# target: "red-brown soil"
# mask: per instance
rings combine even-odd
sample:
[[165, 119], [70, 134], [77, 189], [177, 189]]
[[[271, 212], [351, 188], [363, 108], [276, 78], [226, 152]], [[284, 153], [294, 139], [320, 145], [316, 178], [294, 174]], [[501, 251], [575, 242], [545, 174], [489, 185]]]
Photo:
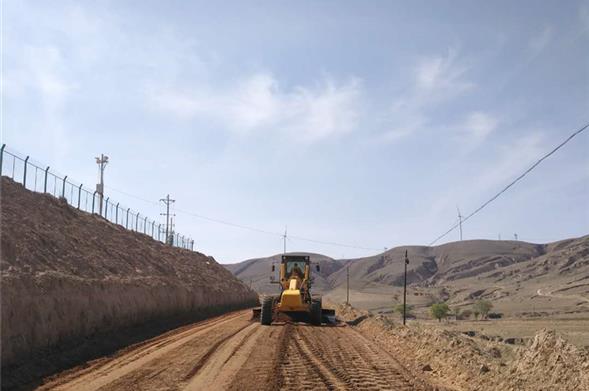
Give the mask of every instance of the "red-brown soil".
[[[2, 379], [4, 388], [70, 364], [64, 351], [74, 351], [75, 360], [113, 349], [185, 322], [240, 307], [251, 306], [257, 302], [257, 295], [212, 258], [199, 253], [167, 246], [145, 235], [129, 231], [98, 216], [79, 211], [54, 197], [29, 191], [7, 178], [1, 177], [1, 252], [0, 263], [1, 283]], [[38, 360], [53, 356], [50, 362]]]

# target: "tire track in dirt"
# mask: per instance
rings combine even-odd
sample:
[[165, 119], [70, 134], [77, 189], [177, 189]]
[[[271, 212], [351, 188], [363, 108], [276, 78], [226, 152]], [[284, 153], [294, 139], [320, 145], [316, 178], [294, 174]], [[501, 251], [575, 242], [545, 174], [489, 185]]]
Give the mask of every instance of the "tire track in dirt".
[[404, 368], [396, 358], [348, 326], [327, 326], [315, 327], [308, 325], [287, 323], [264, 326], [250, 319], [250, 313], [242, 311], [176, 330], [139, 345], [121, 351], [115, 357], [66, 373], [43, 386], [42, 390], [92, 391], [145, 390], [176, 390], [180, 391], [209, 390], [319, 390], [415, 390], [422, 391], [435, 389]]
[[287, 350], [279, 375], [282, 379], [282, 387], [286, 390], [303, 390], [308, 389], [331, 390], [335, 389], [364, 390], [430, 390], [434, 388], [412, 378], [403, 367], [375, 344], [362, 337], [348, 327], [319, 327], [298, 326], [293, 328], [293, 332], [289, 339]]
[[[84, 391], [96, 390], [106, 386], [136, 371], [149, 366], [154, 362], [159, 363], [163, 357], [171, 353], [173, 355], [185, 345], [189, 344], [195, 340], [201, 340], [213, 331], [224, 330], [229, 326], [236, 324], [241, 326], [249, 324], [249, 311], [240, 311], [240, 312], [228, 314], [178, 329], [140, 344], [132, 346], [119, 352], [113, 358], [106, 358], [91, 364], [85, 368], [75, 368], [50, 379], [48, 383], [38, 389], [43, 390], [61, 390]], [[153, 371], [148, 377], [155, 377], [158, 371]]]
[[204, 390], [224, 390], [231, 383], [238, 371], [254, 348], [259, 337], [264, 330], [259, 323], [252, 323], [217, 346], [212, 354], [207, 357], [205, 362], [193, 373], [188, 384], [184, 388], [184, 390], [191, 391]]

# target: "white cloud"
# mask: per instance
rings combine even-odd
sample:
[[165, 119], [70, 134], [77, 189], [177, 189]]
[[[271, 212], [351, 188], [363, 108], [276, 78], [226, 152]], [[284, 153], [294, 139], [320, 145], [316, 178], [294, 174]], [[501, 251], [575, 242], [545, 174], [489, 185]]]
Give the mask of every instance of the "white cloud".
[[463, 77], [468, 67], [457, 61], [457, 51], [451, 48], [445, 56], [438, 56], [425, 59], [420, 62], [416, 69], [416, 87], [420, 94], [429, 96], [433, 98], [449, 98], [461, 93], [473, 87], [472, 83], [465, 81]]
[[314, 86], [297, 86], [289, 90], [283, 89], [272, 75], [267, 73], [256, 73], [224, 89], [207, 87], [194, 88], [189, 92], [172, 88], [152, 89], [149, 94], [150, 104], [162, 111], [171, 113], [182, 120], [204, 119], [213, 120], [221, 123], [231, 131], [244, 134], [256, 131], [279, 131], [287, 133], [299, 140], [311, 142], [347, 133], [353, 131], [356, 127], [360, 109], [362, 92], [361, 83], [355, 78], [339, 84], [329, 79], [321, 81]]
[[481, 144], [488, 136], [491, 133], [497, 128], [498, 121], [495, 117], [487, 113], [479, 111], [469, 113], [460, 128], [459, 132], [467, 147], [473, 148]]
[[446, 55], [427, 58], [422, 60], [416, 65], [413, 82], [407, 94], [395, 100], [391, 106], [386, 125], [389, 129], [380, 137], [379, 141], [390, 142], [398, 140], [424, 128], [430, 121], [430, 111], [440, 104], [450, 101], [472, 89], [475, 85], [463, 77], [469, 68], [463, 62], [458, 60], [457, 50], [449, 49]]
[[[11, 66], [2, 76], [8, 87], [5, 93], [7, 98], [13, 102], [32, 104], [38, 99], [40, 110], [38, 120], [45, 136], [42, 143], [49, 143], [56, 159], [60, 159], [66, 154], [70, 142], [64, 122], [64, 112], [71, 95], [78, 86], [68, 78], [68, 71], [62, 51], [58, 47], [51, 45], [36, 46], [30, 45], [24, 45], [12, 51], [17, 66]], [[32, 132], [32, 129], [19, 129], [19, 132]]]

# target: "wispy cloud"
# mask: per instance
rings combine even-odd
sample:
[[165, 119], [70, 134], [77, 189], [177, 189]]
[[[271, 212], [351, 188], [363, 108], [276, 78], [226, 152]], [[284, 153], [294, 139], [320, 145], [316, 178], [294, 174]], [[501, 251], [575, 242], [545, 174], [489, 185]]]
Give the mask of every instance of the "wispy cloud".
[[[39, 102], [40, 113], [38, 126], [42, 128], [44, 136], [42, 142], [49, 143], [56, 159], [62, 159], [69, 147], [69, 138], [67, 132], [67, 128], [64, 123], [64, 111], [71, 96], [77, 87], [76, 83], [69, 78], [66, 63], [62, 52], [57, 46], [51, 45], [36, 46], [30, 45], [25, 45], [19, 48], [18, 59], [18, 68], [13, 67], [2, 75], [3, 79], [8, 87], [4, 92], [8, 98], [20, 100], [28, 99], [29, 104], [35, 100]], [[27, 129], [21, 131], [33, 131]]]
[[419, 63], [416, 69], [416, 91], [424, 97], [432, 100], [441, 99], [447, 99], [464, 92], [475, 86], [470, 82], [465, 80], [464, 75], [468, 68], [464, 63], [458, 60], [458, 53], [456, 49], [449, 49], [445, 56], [437, 56], [424, 59]]
[[498, 124], [498, 119], [491, 114], [480, 111], [476, 111], [468, 114], [462, 124], [459, 125], [458, 133], [466, 147], [471, 149], [476, 147], [483, 143], [488, 136], [495, 130]]
[[356, 128], [361, 105], [362, 87], [361, 82], [354, 78], [338, 83], [328, 78], [321, 81], [312, 86], [299, 85], [291, 89], [283, 89], [278, 80], [268, 73], [260, 72], [235, 82], [226, 89], [206, 87], [194, 88], [189, 92], [184, 89], [167, 88], [153, 89], [149, 92], [149, 102], [153, 107], [176, 116], [179, 120], [192, 120], [197, 118], [214, 120], [222, 124], [231, 131], [243, 134], [259, 131], [277, 131], [284, 132], [302, 141], [312, 142], [351, 132]]
[[438, 105], [451, 100], [474, 88], [475, 84], [465, 78], [465, 74], [469, 69], [465, 62], [459, 58], [457, 50], [451, 48], [444, 56], [435, 56], [422, 59], [416, 66], [414, 72], [414, 78], [408, 92], [394, 101], [391, 107], [387, 122], [388, 129], [381, 137], [381, 141], [396, 141], [425, 127], [431, 121], [431, 112]]

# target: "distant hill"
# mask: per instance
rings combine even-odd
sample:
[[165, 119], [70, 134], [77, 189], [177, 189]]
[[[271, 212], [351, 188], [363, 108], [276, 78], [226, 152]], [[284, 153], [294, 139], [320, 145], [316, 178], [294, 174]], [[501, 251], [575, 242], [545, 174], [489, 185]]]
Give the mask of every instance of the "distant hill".
[[[363, 306], [374, 309], [389, 306], [391, 302], [398, 301], [403, 282], [404, 254], [407, 249], [409, 261], [407, 278], [415, 304], [424, 306], [434, 301], [445, 300], [457, 306], [466, 305], [479, 298], [491, 299], [504, 310], [526, 312], [550, 311], [556, 308], [566, 312], [589, 311], [589, 235], [547, 244], [536, 244], [519, 241], [473, 240], [454, 242], [432, 247], [424, 246], [409, 246], [397, 247], [375, 256], [346, 260], [337, 260], [323, 255], [307, 253], [313, 262], [320, 262], [322, 272], [317, 275], [315, 289], [335, 301], [345, 300], [346, 265], [350, 272], [350, 287], [356, 300], [360, 300]], [[277, 293], [277, 286], [269, 283], [272, 262], [280, 263], [280, 254], [265, 258], [251, 259], [237, 264], [225, 266], [239, 278], [261, 293]]]
[[[269, 282], [272, 275], [271, 268], [273, 263], [277, 265], [280, 263], [282, 254], [278, 254], [268, 257], [251, 259], [235, 264], [224, 265], [227, 269], [244, 282], [260, 293], [278, 293], [278, 286]], [[320, 291], [327, 291], [331, 289], [331, 285], [328, 281], [328, 277], [332, 275], [343, 267], [345, 261], [339, 260], [335, 260], [329, 257], [319, 254], [299, 252], [287, 253], [288, 255], [309, 255], [312, 263], [320, 265], [320, 273], [313, 273], [314, 279], [314, 288]], [[274, 273], [275, 280], [278, 280], [278, 266]]]

